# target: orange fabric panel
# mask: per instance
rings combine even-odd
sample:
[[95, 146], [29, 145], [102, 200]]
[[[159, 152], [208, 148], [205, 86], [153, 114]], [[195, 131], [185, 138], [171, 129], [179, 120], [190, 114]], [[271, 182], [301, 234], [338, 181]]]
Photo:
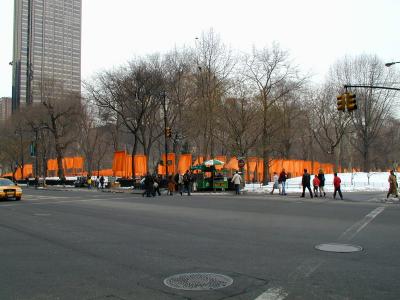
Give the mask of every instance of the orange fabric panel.
[[114, 175], [115, 176], [122, 177], [126, 177], [126, 151], [117, 151], [113, 153], [115, 154], [114, 155], [112, 168]]
[[64, 172], [66, 176], [72, 176], [74, 173], [74, 168], [73, 170], [74, 165], [74, 161], [72, 157], [64, 157], [62, 161]]
[[82, 173], [84, 170], [84, 161], [83, 157], [73, 157], [73, 161], [74, 175], [82, 175]]
[[[15, 179], [19, 180], [24, 179], [27, 177], [32, 177], [33, 175], [33, 165], [31, 164], [25, 164], [23, 170], [23, 177], [22, 175], [21, 168], [18, 168], [15, 173]], [[12, 172], [11, 175], [9, 176], [12, 176]]]
[[[141, 154], [136, 154], [138, 155], [134, 155], [135, 174], [135, 178], [137, 176], [145, 176], [147, 172], [147, 158], [146, 156]], [[132, 155], [128, 155], [126, 156], [125, 165], [125, 173], [124, 177], [132, 177]]]
[[66, 169], [73, 169], [74, 165], [74, 159], [71, 157], [67, 157], [63, 158], [63, 168]]
[[[158, 165], [158, 174], [163, 175], [167, 174], [166, 173], [166, 168], [165, 166], [167, 162], [168, 164], [168, 171], [169, 175], [171, 174], [175, 174], [175, 153], [168, 153], [167, 157], [167, 161], [165, 154], [162, 155], [162, 159], [164, 163], [163, 165]], [[169, 162], [171, 163], [168, 163]]]
[[246, 159], [245, 170], [245, 180], [248, 181], [253, 181], [257, 176], [255, 173], [255, 171], [257, 167], [257, 158], [255, 157], [249, 157]]
[[177, 171], [181, 174], [183, 173], [191, 167], [192, 163], [192, 155], [190, 154], [181, 154], [179, 159]]
[[57, 161], [56, 159], [49, 159], [47, 162], [47, 170], [50, 171], [56, 171], [58, 170]]
[[228, 162], [228, 163], [225, 164], [225, 168], [231, 170], [239, 170], [238, 163], [238, 161], [236, 157], [232, 157]]
[[113, 170], [111, 169], [104, 169], [102, 170], [96, 171], [93, 173], [97, 175], [98, 173], [99, 175], [100, 176], [113, 176]]
[[[148, 172], [147, 167], [147, 157], [144, 155], [136, 155], [134, 156], [135, 172], [135, 176], [145, 176], [147, 173]], [[131, 172], [132, 174], [132, 169]]]
[[6, 173], [1, 175], [3, 177], [12, 177], [13, 175], [13, 173]]

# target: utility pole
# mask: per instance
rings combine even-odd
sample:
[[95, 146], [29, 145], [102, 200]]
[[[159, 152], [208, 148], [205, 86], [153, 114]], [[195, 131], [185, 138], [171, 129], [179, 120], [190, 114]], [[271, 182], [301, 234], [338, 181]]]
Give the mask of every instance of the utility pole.
[[164, 121], [164, 129], [165, 147], [165, 162], [166, 178], [168, 181], [168, 141], [167, 122], [167, 118], [166, 99], [166, 93], [164, 90], [162, 94], [163, 100], [162, 105], [163, 103]]

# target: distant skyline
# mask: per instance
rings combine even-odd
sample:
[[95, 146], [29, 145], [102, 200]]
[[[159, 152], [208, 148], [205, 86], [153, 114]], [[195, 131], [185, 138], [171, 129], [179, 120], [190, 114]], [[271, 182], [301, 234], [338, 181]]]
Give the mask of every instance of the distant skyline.
[[[194, 46], [195, 38], [211, 28], [220, 36], [223, 42], [235, 51], [250, 52], [253, 45], [259, 48], [278, 42], [282, 48], [288, 50], [293, 60], [304, 72], [308, 71], [315, 75], [313, 81], [321, 81], [333, 63], [347, 55], [375, 54], [385, 62], [400, 61], [400, 39], [398, 30], [400, 26], [400, 1], [392, 0], [349, 0], [325, 1], [315, 0], [291, 1], [249, 0], [245, 1], [229, 0], [205, 0], [201, 1], [181, 0], [149, 0], [145, 1], [129, 0], [83, 0], [82, 13], [82, 80], [89, 80], [96, 72], [122, 65], [134, 57], [158, 52], [164, 53], [174, 48], [189, 47]], [[13, 18], [14, 0], [1, 0], [0, 11], [0, 97], [11, 97], [12, 68], [7, 64], [12, 60]], [[392, 67], [400, 68], [400, 64]]]

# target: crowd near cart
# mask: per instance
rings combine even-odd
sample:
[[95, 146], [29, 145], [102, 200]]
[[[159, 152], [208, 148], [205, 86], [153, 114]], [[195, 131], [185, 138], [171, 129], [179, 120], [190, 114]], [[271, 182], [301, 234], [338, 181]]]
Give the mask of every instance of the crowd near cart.
[[199, 165], [192, 166], [191, 169], [196, 175], [195, 176], [196, 179], [195, 184], [197, 190], [199, 191], [214, 190], [212, 191], [220, 190], [224, 191], [228, 189], [228, 178], [225, 170], [218, 171], [215, 166], [221, 166], [225, 163], [219, 160], [213, 159], [214, 160], [209, 160]]

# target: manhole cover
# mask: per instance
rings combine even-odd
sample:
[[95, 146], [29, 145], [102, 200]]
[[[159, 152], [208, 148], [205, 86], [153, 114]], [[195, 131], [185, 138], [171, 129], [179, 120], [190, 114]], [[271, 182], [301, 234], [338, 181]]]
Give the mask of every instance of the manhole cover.
[[227, 276], [219, 274], [209, 273], [187, 273], [183, 274], [179, 274], [169, 277], [164, 280], [164, 284], [169, 287], [176, 289], [189, 290], [211, 290], [223, 288], [229, 286], [233, 283], [233, 279]]
[[315, 248], [322, 251], [335, 252], [342, 253], [346, 253], [362, 251], [363, 249], [361, 246], [348, 244], [330, 243], [326, 244], [322, 244], [315, 246]]

